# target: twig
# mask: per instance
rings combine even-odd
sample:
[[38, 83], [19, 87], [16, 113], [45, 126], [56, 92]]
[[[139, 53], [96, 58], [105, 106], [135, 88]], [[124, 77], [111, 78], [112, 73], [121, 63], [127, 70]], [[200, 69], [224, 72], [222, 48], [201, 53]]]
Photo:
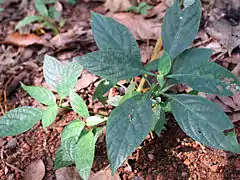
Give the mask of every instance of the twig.
[[[156, 59], [157, 59], [159, 53], [162, 48], [162, 38], [160, 37], [157, 42], [153, 51], [153, 54], [152, 54], [150, 62], [151, 62]], [[141, 92], [143, 89], [143, 87], [146, 81], [145, 78], [142, 78], [139, 85], [137, 89], [138, 92]], [[145, 77], [147, 78], [147, 74]]]

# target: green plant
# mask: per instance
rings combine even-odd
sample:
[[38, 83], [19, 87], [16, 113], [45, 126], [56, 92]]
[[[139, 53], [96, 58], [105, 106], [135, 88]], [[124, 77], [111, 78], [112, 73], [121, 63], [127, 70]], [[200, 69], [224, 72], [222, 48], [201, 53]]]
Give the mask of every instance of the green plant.
[[[4, 0], [0, 0], [0, 5], [4, 3], [6, 1]], [[4, 11], [4, 9], [0, 7], [0, 12]]]
[[[61, 145], [56, 152], [55, 161], [55, 168], [72, 165], [74, 161], [82, 179], [88, 179], [94, 157], [94, 148], [98, 137], [105, 127], [106, 120], [106, 139], [108, 156], [113, 173], [124, 161], [141, 143], [150, 131], [155, 131], [158, 136], [164, 128], [165, 121], [165, 113], [172, 112], [177, 122], [184, 132], [195, 140], [207, 146], [240, 154], [240, 145], [237, 140], [233, 124], [219, 106], [202, 97], [188, 94], [174, 94], [168, 89], [176, 84], [185, 84], [197, 91], [226, 96], [231, 95], [239, 89], [239, 81], [230, 71], [209, 60], [212, 50], [202, 48], [188, 48], [197, 34], [201, 17], [201, 5], [200, 0], [186, 4], [187, 0], [183, 4], [185, 8], [181, 9], [177, 0], [175, 2], [167, 11], [163, 21], [162, 32], [162, 40], [164, 51], [162, 56], [144, 67], [141, 61], [140, 50], [134, 38], [126, 27], [112, 19], [92, 12], [92, 27], [94, 38], [99, 48], [98, 51], [74, 58], [72, 62], [67, 65], [62, 64], [56, 59], [46, 55], [44, 61], [44, 76], [47, 83], [55, 89], [60, 97], [57, 104], [54, 94], [46, 88], [22, 85], [27, 92], [38, 101], [46, 106], [45, 110], [32, 107], [19, 107], [10, 111], [0, 118], [0, 137], [19, 134], [28, 130], [41, 119], [44, 129], [54, 121], [57, 114], [58, 108], [64, 108], [73, 109], [84, 121], [77, 119], [73, 121], [64, 128], [61, 137]], [[73, 89], [83, 68], [105, 79], [98, 86], [92, 99], [98, 99], [105, 104], [106, 100], [104, 94], [108, 91], [119, 81], [123, 79], [128, 80], [140, 75], [146, 78], [146, 74], [157, 79], [157, 83], [152, 83], [147, 80], [150, 89], [142, 94], [142, 85], [136, 92], [136, 83], [131, 81], [126, 93], [121, 99], [118, 106], [113, 110], [108, 118], [100, 116], [91, 116], [83, 100]], [[71, 107], [64, 107], [61, 102], [69, 95]], [[159, 40], [154, 51], [155, 56], [160, 48], [161, 40]], [[150, 69], [158, 71], [153, 74]]]
[[142, 2], [140, 3], [136, 6], [132, 6], [126, 9], [125, 11], [127, 11], [141, 14], [146, 15], [148, 10], [152, 9], [154, 7], [150, 5], [145, 2]]
[[[55, 33], [53, 34], [58, 34], [58, 26], [63, 26], [65, 22], [65, 20], [61, 19], [61, 15], [59, 11], [57, 11], [54, 5], [56, 1], [57, 0], [34, 0], [34, 4], [37, 11], [38, 11], [39, 15], [28, 16], [23, 19], [15, 26], [15, 30], [16, 30], [28, 24], [30, 24], [37, 21], [42, 22], [42, 26], [49, 28]], [[58, 21], [59, 25], [56, 24]]]

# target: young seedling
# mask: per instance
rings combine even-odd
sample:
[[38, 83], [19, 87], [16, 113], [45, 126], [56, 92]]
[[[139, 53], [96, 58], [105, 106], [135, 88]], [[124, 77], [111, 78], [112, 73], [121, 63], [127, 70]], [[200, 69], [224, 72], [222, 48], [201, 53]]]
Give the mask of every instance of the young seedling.
[[[61, 19], [61, 15], [60, 12], [57, 11], [54, 5], [54, 2], [55, 4], [56, 0], [34, 0], [34, 4], [37, 11], [38, 11], [39, 15], [28, 16], [26, 17], [22, 20], [15, 26], [15, 30], [16, 30], [28, 24], [30, 24], [36, 22], [36, 21], [41, 22], [43, 27], [46, 27], [52, 30], [54, 34], [58, 34], [58, 29], [59, 25], [60, 27], [64, 25], [65, 20]], [[58, 25], [57, 26], [57, 21], [60, 24]]]
[[[44, 110], [32, 107], [19, 107], [10, 111], [0, 118], [0, 137], [20, 134], [31, 128], [41, 119], [43, 127], [47, 128], [55, 119], [59, 108], [66, 108], [74, 110], [84, 121], [77, 119], [68, 124], [64, 129], [61, 136], [61, 144], [56, 153], [55, 160], [55, 168], [69, 166], [75, 163], [80, 175], [84, 180], [88, 179], [94, 158], [95, 144], [102, 131], [106, 126], [106, 139], [108, 158], [113, 173], [141, 143], [151, 130], [159, 136], [164, 128], [166, 112], [172, 112], [177, 122], [184, 132], [195, 140], [204, 145], [217, 149], [240, 153], [240, 145], [237, 140], [233, 123], [218, 105], [202, 97], [195, 95], [197, 91], [224, 96], [230, 96], [239, 90], [239, 81], [230, 71], [209, 60], [212, 53], [211, 49], [197, 48], [188, 48], [197, 34], [201, 17], [201, 5], [200, 0], [190, 1], [185, 0], [181, 6], [177, 0], [175, 0], [173, 5], [168, 9], [164, 18], [162, 28], [162, 40], [164, 52], [161, 58], [156, 60], [144, 67], [141, 61], [140, 50], [133, 36], [126, 27], [112, 19], [92, 12], [92, 27], [94, 38], [99, 48], [99, 51], [76, 57], [67, 65], [62, 64], [56, 59], [46, 55], [44, 61], [44, 76], [47, 83], [55, 89], [61, 99], [57, 102], [54, 94], [46, 88], [22, 85], [25, 90], [35, 99], [46, 106]], [[136, 82], [132, 82], [127, 89], [126, 93], [118, 103], [119, 105], [113, 110], [108, 118], [95, 115], [91, 116], [83, 100], [73, 89], [83, 68], [105, 79], [99, 84], [92, 99], [98, 99], [105, 104], [106, 100], [104, 94], [112, 88], [118, 81], [133, 79], [137, 76], [147, 75], [157, 79], [157, 83], [149, 82], [149, 90], [143, 93], [142, 86], [136, 92]], [[177, 84], [185, 84], [196, 91], [191, 94], [174, 94], [168, 89]], [[60, 102], [69, 96], [71, 107], [64, 107]], [[159, 50], [160, 40], [155, 48]]]

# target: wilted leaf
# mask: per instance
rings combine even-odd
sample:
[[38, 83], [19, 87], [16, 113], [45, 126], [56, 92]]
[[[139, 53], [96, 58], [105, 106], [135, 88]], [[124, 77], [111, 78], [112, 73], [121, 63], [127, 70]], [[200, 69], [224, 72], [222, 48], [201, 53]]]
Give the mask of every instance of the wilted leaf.
[[10, 44], [18, 46], [22, 46], [24, 47], [29, 46], [35, 44], [39, 44], [43, 45], [48, 46], [46, 41], [40, 37], [34, 34], [28, 34], [22, 35], [17, 32], [16, 32], [12, 34], [11, 34], [6, 37], [2, 43], [5, 44]]

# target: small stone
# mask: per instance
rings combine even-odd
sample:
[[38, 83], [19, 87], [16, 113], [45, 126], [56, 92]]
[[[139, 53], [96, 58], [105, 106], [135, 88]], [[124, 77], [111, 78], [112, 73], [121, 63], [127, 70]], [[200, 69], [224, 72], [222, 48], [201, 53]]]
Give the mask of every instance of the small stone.
[[152, 154], [148, 154], [148, 157], [150, 161], [153, 161], [154, 159], [154, 155]]
[[209, 167], [212, 172], [217, 172], [219, 168], [219, 166], [218, 165], [214, 165]]
[[189, 166], [191, 163], [189, 159], [186, 159], [184, 162], [185, 165]]
[[0, 171], [0, 177], [4, 175], [4, 172], [1, 168]]
[[15, 149], [17, 145], [17, 139], [15, 138], [13, 138], [9, 140], [6, 146], [6, 148], [11, 149]]
[[189, 174], [186, 172], [182, 172], [181, 176], [184, 177], [185, 177]]

